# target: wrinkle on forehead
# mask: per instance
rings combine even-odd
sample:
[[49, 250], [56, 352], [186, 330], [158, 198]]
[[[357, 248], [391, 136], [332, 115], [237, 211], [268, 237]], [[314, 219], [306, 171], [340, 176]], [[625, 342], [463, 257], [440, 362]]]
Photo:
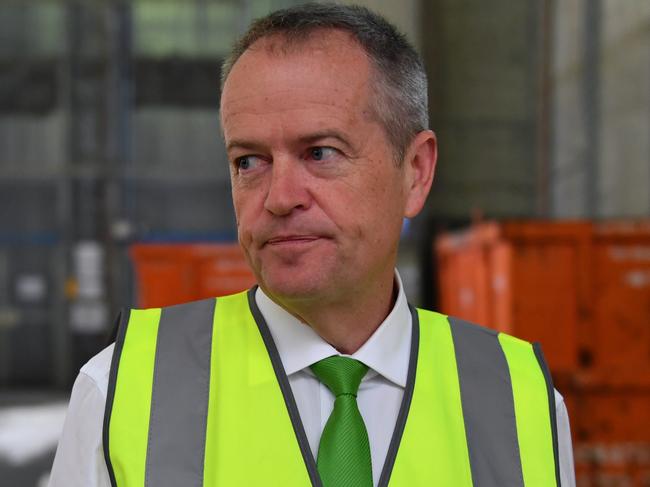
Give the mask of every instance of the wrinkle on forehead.
[[[284, 107], [276, 109], [261, 109], [251, 105], [233, 113], [226, 122], [227, 130], [226, 141], [254, 141], [261, 145], [269, 147], [275, 145], [280, 146], [298, 141], [320, 133], [338, 133], [344, 137], [348, 134], [355, 134], [362, 129], [363, 122], [359, 120], [359, 112], [339, 109], [333, 109], [329, 105], [320, 110], [317, 105], [304, 105], [296, 107]], [[353, 137], [347, 141], [356, 149], [352, 152], [358, 151], [368, 140]], [[318, 110], [318, 116], [312, 115]]]

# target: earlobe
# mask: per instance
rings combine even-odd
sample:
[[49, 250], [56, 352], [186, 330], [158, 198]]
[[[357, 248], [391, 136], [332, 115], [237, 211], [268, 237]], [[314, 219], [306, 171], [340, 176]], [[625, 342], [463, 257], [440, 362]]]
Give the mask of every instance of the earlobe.
[[417, 215], [423, 208], [431, 188], [435, 172], [437, 157], [437, 141], [434, 132], [430, 130], [426, 130], [417, 134], [410, 147], [404, 162], [408, 166], [404, 168], [408, 172], [407, 179], [408, 186], [407, 188], [408, 194], [405, 209], [405, 216], [411, 218]]

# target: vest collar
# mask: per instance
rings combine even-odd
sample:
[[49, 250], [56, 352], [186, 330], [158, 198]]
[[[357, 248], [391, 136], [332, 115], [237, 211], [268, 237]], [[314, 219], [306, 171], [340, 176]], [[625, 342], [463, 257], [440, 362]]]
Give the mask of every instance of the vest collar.
[[[281, 359], [268, 326], [256, 302], [255, 295], [259, 287], [255, 286], [248, 291], [248, 301], [250, 310], [255, 320], [266, 347], [295, 432], [298, 443], [313, 486], [322, 487], [322, 483], [318, 474], [316, 462], [313, 456], [287, 376]], [[378, 484], [378, 487], [387, 487], [395, 461], [406, 423], [413, 395], [418, 357], [419, 343], [419, 322], [417, 310], [409, 305], [409, 310], [411, 314], [411, 336], [406, 385], [396, 424]]]
[[[367, 365], [371, 370], [363, 380], [367, 380], [378, 374], [402, 388], [406, 388], [410, 352], [411, 332], [411, 315], [399, 273], [395, 269], [395, 279], [398, 289], [397, 297], [392, 310], [369, 339], [351, 357]], [[281, 359], [285, 372], [289, 376], [302, 370], [309, 372], [310, 365], [327, 357], [339, 354], [337, 350], [324, 340], [307, 325], [289, 313], [269, 298], [260, 287], [256, 289], [255, 302], [268, 327]]]

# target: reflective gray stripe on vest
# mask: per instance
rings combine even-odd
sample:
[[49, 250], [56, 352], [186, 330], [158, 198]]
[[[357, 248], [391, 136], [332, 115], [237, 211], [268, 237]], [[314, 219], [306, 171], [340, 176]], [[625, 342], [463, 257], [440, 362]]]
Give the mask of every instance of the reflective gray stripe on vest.
[[476, 487], [524, 487], [523, 478], [516, 427], [513, 393], [508, 365], [496, 332], [455, 318], [449, 317], [456, 356], [462, 404], [473, 483]]
[[201, 486], [203, 482], [205, 443], [208, 406], [213, 319], [216, 299], [212, 299], [162, 308], [157, 339], [146, 464], [145, 487], [188, 487]]

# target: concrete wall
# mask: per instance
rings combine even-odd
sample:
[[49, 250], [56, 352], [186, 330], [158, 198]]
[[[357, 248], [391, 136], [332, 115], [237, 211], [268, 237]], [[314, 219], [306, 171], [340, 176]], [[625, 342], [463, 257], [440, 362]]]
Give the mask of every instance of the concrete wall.
[[0, 116], [0, 178], [28, 179], [46, 179], [55, 177], [61, 173], [64, 164], [65, 148], [65, 133], [64, 116], [62, 112], [58, 110], [41, 116], [37, 116], [25, 114]]
[[589, 148], [585, 121], [586, 113], [583, 97], [584, 71], [584, 6], [582, 0], [571, 0], [557, 4], [554, 16], [554, 60], [552, 69], [553, 89], [553, 145], [552, 158], [553, 162], [551, 174], [552, 182], [552, 205], [554, 216], [576, 218], [587, 214], [587, 169], [592, 163], [588, 161], [587, 152]]
[[422, 28], [425, 61], [429, 71], [430, 89], [431, 123], [439, 138], [439, 159], [438, 172], [429, 206], [430, 213], [442, 218], [464, 219], [476, 210], [488, 216], [502, 217], [530, 215], [535, 211], [537, 167], [536, 158], [537, 139], [538, 41], [539, 36], [538, 5], [537, 1], [481, 0], [437, 0], [423, 3]]
[[650, 216], [650, 3], [646, 0], [608, 0], [603, 2], [602, 41], [600, 75], [601, 116], [600, 143], [600, 175], [598, 185], [599, 198], [598, 215], [605, 217], [632, 216]]
[[650, 215], [650, 3], [645, 0], [569, 0], [555, 2], [554, 21], [554, 40], [552, 77], [553, 111], [552, 189], [553, 215], [559, 217], [641, 217]]

